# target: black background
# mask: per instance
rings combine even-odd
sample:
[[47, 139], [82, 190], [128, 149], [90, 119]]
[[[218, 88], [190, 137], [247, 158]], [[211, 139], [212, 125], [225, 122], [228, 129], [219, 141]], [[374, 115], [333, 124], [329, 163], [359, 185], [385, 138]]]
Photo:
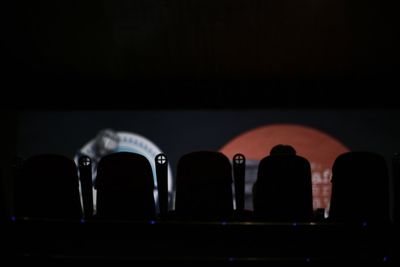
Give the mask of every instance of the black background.
[[[42, 149], [55, 149], [55, 145], [60, 146], [59, 151], [70, 155], [103, 126], [124, 130], [141, 131], [174, 158], [183, 151], [205, 147], [218, 148], [238, 132], [267, 123], [284, 121], [307, 124], [324, 130], [340, 139], [350, 147], [376, 150], [388, 155], [397, 150], [398, 116], [398, 96], [399, 50], [396, 6], [393, 1], [351, 0], [294, 1], [228, 0], [135, 0], [35, 1], [19, 0], [3, 2], [1, 11], [2, 47], [1, 140], [5, 140], [2, 156], [5, 160], [16, 153], [29, 154]], [[196, 123], [188, 123], [190, 114], [185, 111], [242, 111], [260, 110], [267, 114], [258, 120], [245, 113], [238, 121], [228, 114], [195, 115]], [[126, 114], [114, 121], [112, 113], [100, 119], [90, 117], [83, 123], [75, 111], [87, 112], [97, 111], [112, 112], [139, 112], [132, 116]], [[159, 134], [167, 128], [167, 123], [152, 124], [142, 112], [160, 112], [158, 121], [166, 120], [171, 127], [167, 135]], [[175, 147], [166, 141], [172, 133], [181, 138]], [[205, 131], [214, 132], [214, 128], [218, 137], [197, 139]], [[183, 113], [171, 120], [169, 114], [161, 115], [163, 111]], [[61, 138], [55, 138], [55, 129], [62, 129]], [[36, 111], [49, 112], [42, 119]], [[272, 115], [277, 110], [286, 111], [278, 116]], [[366, 118], [358, 111], [368, 109]], [[146, 122], [145, 126], [136, 127], [139, 121]], [[74, 129], [73, 138], [65, 139], [70, 133]], [[226, 119], [233, 123], [220, 123]]]
[[159, 0], [113, 1], [109, 0], [61, 1], [42, 0], [36, 1], [19, 0], [2, 3], [3, 92], [7, 92], [2, 105], [7, 108], [60, 109], [84, 109], [225, 108], [351, 108], [359, 107], [376, 108], [397, 107], [398, 101], [393, 92], [398, 88], [399, 54], [397, 39], [396, 8], [394, 1], [328, 0], [317, 1], [309, 0], [298, 1], [224, 0], [211, 1], [189, 0]]
[[[178, 0], [36, 0], [2, 1], [0, 12], [1, 38], [1, 72], [0, 113], [2, 150], [0, 157], [3, 177], [11, 177], [11, 159], [16, 153], [23, 156], [43, 150], [54, 150], [71, 155], [103, 126], [143, 134], [160, 146], [174, 162], [182, 152], [202, 148], [217, 149], [235, 135], [250, 128], [274, 122], [294, 122], [316, 127], [336, 137], [351, 148], [381, 152], [388, 159], [399, 147], [399, 101], [397, 96], [399, 71], [398, 12], [397, 4], [390, 0]], [[260, 255], [287, 247], [285, 239], [274, 227], [265, 237], [275, 236], [272, 242], [265, 242], [263, 234], [256, 244], [269, 244], [268, 248], [260, 245]], [[344, 242], [343, 251], [354, 254], [353, 249], [369, 255], [364, 238], [358, 242]], [[387, 234], [376, 234], [370, 241], [375, 245], [391, 244], [392, 230]], [[210, 239], [212, 253], [225, 246], [211, 232]], [[324, 246], [317, 242], [315, 247], [331, 252], [339, 249], [334, 242], [327, 248], [328, 241], [324, 240]], [[21, 240], [6, 228], [6, 244]], [[54, 251], [54, 240], [43, 242], [43, 231], [26, 231], [39, 234], [43, 244], [51, 244], [47, 251]], [[311, 238], [308, 234], [299, 240], [294, 248], [303, 248]], [[150, 247], [136, 242], [142, 250], [153, 249], [154, 242], [150, 239]], [[313, 231], [313, 240], [321, 240], [320, 232]], [[209, 232], [192, 230], [190, 235], [180, 232], [192, 239], [192, 233]], [[77, 248], [76, 239], [71, 240], [71, 248]], [[226, 251], [234, 244], [243, 244], [239, 242], [229, 242]], [[171, 247], [176, 253], [175, 246], [168, 244], [159, 248]], [[117, 243], [106, 240], [108, 247]], [[260, 235], [258, 230], [249, 240]], [[244, 242], [243, 248], [253, 248]], [[110, 232], [115, 239], [114, 226]], [[178, 240], [186, 248], [188, 243]], [[390, 246], [390, 255], [396, 255]], [[338, 235], [341, 243], [345, 236]], [[36, 250], [37, 244], [29, 242]], [[18, 236], [26, 237], [25, 231]], [[242, 255], [254, 256], [253, 252]]]

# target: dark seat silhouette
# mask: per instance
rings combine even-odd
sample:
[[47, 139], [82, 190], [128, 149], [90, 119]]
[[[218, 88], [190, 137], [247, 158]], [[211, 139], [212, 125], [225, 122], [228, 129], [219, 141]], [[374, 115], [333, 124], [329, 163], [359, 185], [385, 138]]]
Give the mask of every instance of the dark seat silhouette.
[[210, 151], [199, 151], [187, 154], [181, 157], [178, 163], [177, 169], [176, 186], [176, 196], [175, 207], [176, 215], [181, 218], [200, 219], [228, 219], [233, 213], [232, 173], [231, 163], [227, 157], [221, 153]]
[[387, 222], [389, 219], [389, 178], [387, 165], [385, 159], [379, 154], [368, 152], [349, 152], [338, 156], [333, 165], [332, 172], [332, 190], [329, 215], [329, 219], [333, 221], [348, 222]]
[[15, 215], [18, 217], [42, 218], [61, 219], [77, 219], [81, 218], [82, 214], [79, 191], [79, 185], [76, 165], [72, 160], [62, 155], [50, 154], [43, 154], [30, 157], [26, 161], [22, 162], [16, 173], [14, 182], [15, 202]]
[[277, 154], [268, 156], [262, 159], [259, 164], [257, 179], [253, 188], [253, 196], [254, 214], [256, 219], [260, 219], [268, 221], [310, 221], [313, 215], [312, 198], [312, 189], [311, 170], [309, 162], [304, 158], [296, 155], [284, 154]]
[[120, 152], [107, 155], [98, 162], [97, 177], [95, 183], [97, 191], [97, 210], [96, 217], [103, 219], [130, 220], [141, 220], [150, 219], [155, 216], [154, 185], [153, 174], [151, 166], [148, 160], [144, 156], [134, 153], [124, 152]]

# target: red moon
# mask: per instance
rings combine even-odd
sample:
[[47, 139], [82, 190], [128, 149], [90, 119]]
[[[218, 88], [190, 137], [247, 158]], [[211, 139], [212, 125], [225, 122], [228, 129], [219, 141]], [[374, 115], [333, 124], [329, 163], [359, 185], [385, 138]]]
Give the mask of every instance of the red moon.
[[313, 205], [314, 209], [321, 208], [328, 209], [331, 195], [331, 185], [330, 181], [331, 175], [331, 168], [336, 157], [341, 154], [350, 151], [346, 146], [333, 137], [319, 130], [307, 126], [292, 124], [274, 124], [259, 127], [245, 132], [234, 138], [221, 148], [220, 151], [231, 159], [236, 153], [241, 153], [245, 155], [248, 160], [253, 160], [258, 161], [269, 154], [272, 147], [278, 144], [285, 144], [294, 147], [298, 155], [308, 159], [311, 165], [312, 173], [313, 195]]

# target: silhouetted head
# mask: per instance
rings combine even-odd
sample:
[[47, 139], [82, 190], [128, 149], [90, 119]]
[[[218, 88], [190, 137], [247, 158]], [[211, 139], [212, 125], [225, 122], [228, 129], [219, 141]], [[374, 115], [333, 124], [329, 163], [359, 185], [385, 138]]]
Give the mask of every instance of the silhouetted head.
[[296, 155], [296, 150], [292, 147], [293, 146], [280, 144], [273, 147], [270, 152], [270, 155]]
[[104, 129], [99, 132], [95, 139], [95, 146], [96, 152], [99, 157], [101, 157], [115, 151], [117, 147], [119, 142], [119, 138], [118, 134], [114, 131], [110, 129]]

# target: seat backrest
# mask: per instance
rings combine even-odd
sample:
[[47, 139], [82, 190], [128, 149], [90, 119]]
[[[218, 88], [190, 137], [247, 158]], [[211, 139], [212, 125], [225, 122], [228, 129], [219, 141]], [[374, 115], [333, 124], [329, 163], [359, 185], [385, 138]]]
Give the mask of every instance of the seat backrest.
[[96, 217], [104, 219], [129, 220], [141, 220], [150, 219], [155, 216], [154, 183], [152, 168], [146, 157], [135, 153], [125, 152], [118, 152], [106, 156], [101, 159], [98, 164], [97, 173], [95, 184], [97, 191], [97, 210]]
[[312, 182], [310, 165], [307, 159], [296, 155], [286, 155], [271, 155], [262, 159], [259, 164], [257, 179], [253, 187], [253, 197], [254, 213], [256, 218], [260, 218], [269, 221], [308, 221], [312, 220], [313, 211], [312, 202]]
[[381, 222], [386, 222], [390, 219], [389, 212], [389, 175], [386, 161], [381, 155], [369, 152], [349, 152], [338, 156], [333, 165], [332, 172], [332, 192], [330, 206], [329, 217], [331, 221], [352, 222], [366, 222], [370, 221]]
[[23, 162], [16, 174], [14, 185], [15, 215], [18, 217], [43, 218], [60, 219], [79, 219], [82, 215], [82, 211], [80, 201], [78, 176], [76, 166], [73, 160], [61, 155], [53, 154], [41, 154], [29, 158]]
[[176, 187], [176, 198], [175, 205], [177, 215], [188, 218], [201, 219], [218, 219], [227, 218], [232, 215], [233, 211], [232, 174], [232, 169], [231, 164], [228, 158], [220, 152], [208, 151], [197, 151], [185, 155], [180, 158], [177, 168]]

